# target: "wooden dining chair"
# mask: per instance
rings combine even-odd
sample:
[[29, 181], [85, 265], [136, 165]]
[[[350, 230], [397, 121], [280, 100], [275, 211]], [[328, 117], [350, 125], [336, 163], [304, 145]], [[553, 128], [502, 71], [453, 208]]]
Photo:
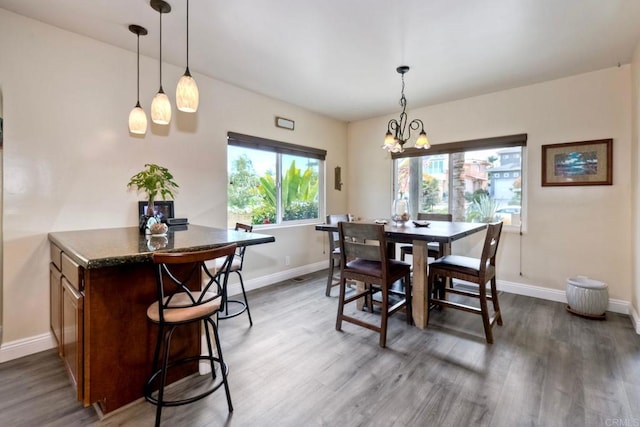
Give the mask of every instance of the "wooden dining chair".
[[[329, 269], [326, 287], [325, 295], [329, 297], [332, 287], [339, 285], [340, 281], [339, 277], [336, 277], [335, 271], [340, 265], [340, 256], [339, 233], [328, 231], [329, 239], [329, 248], [330, 252], [329, 261]], [[342, 221], [348, 222], [349, 218], [348, 214], [334, 214], [326, 216], [326, 224], [336, 224]]]
[[[336, 326], [336, 330], [340, 331], [344, 321], [378, 332], [380, 347], [386, 347], [386, 342], [388, 317], [404, 308], [407, 323], [412, 325], [410, 265], [406, 263], [392, 259], [387, 256], [387, 246], [384, 225], [346, 222], [338, 223], [341, 262], [340, 279], [340, 292]], [[355, 317], [344, 314], [344, 305], [363, 298], [368, 302], [367, 306], [373, 311], [371, 302], [373, 298], [373, 293], [381, 292], [381, 321], [379, 325], [371, 323]], [[356, 290], [354, 294], [346, 295], [346, 283], [351, 280], [364, 282], [364, 288]], [[399, 280], [403, 280], [405, 288], [397, 289], [393, 288], [393, 283]], [[395, 302], [391, 301], [390, 295], [396, 295], [399, 299]]]
[[[417, 216], [417, 220], [436, 221], [445, 221], [452, 222], [452, 214], [429, 213], [419, 212]], [[436, 242], [429, 242], [427, 246], [429, 258], [438, 258], [443, 255], [440, 251], [440, 244]], [[413, 255], [413, 245], [402, 245], [400, 248], [400, 256], [402, 261], [406, 261], [405, 260], [406, 255]]]
[[[487, 343], [493, 343], [492, 327], [496, 322], [499, 326], [503, 324], [496, 286], [496, 256], [502, 228], [502, 221], [488, 225], [481, 257], [477, 258], [455, 255], [448, 255], [440, 258], [429, 264], [428, 285], [428, 308], [433, 304], [462, 310], [480, 315], [482, 319]], [[444, 286], [444, 278], [458, 279], [478, 284], [478, 292], [468, 291], [463, 289]], [[460, 302], [451, 301], [446, 298], [448, 293], [456, 294], [479, 299], [479, 307]], [[494, 316], [489, 315], [487, 300], [492, 301]], [[488, 296], [486, 283], [490, 281], [490, 292]], [[439, 288], [437, 297], [433, 293], [435, 286]], [[429, 320], [429, 310], [427, 310], [427, 325]]]

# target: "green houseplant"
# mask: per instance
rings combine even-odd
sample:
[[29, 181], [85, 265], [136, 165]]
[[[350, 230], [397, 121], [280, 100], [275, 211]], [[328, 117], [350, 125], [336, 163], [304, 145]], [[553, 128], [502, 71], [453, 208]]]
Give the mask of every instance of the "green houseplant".
[[145, 169], [132, 176], [127, 186], [128, 190], [134, 188], [139, 192], [145, 192], [148, 200], [147, 209], [143, 225], [143, 217], [140, 224], [142, 229], [146, 224], [146, 220], [150, 217], [154, 217], [155, 208], [154, 203], [158, 196], [162, 197], [162, 200], [166, 200], [167, 197], [174, 198], [174, 193], [179, 186], [173, 179], [173, 176], [167, 168], [154, 164], [145, 164]]

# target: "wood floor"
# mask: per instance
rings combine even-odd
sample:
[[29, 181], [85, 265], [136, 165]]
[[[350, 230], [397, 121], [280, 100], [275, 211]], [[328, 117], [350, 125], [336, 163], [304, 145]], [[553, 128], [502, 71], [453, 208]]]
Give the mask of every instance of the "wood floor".
[[[627, 316], [607, 312], [607, 321], [586, 320], [567, 313], [563, 304], [510, 294], [500, 294], [505, 326], [494, 328], [495, 344], [485, 345], [480, 317], [449, 309], [433, 313], [427, 331], [405, 325], [403, 314], [390, 318], [387, 349], [379, 349], [376, 333], [345, 323], [342, 333], [335, 331], [337, 297], [324, 297], [325, 271], [249, 293], [254, 326], [249, 328], [246, 316], [219, 322], [224, 354], [230, 369], [230, 385], [235, 411], [229, 416], [222, 389], [198, 403], [163, 410], [163, 425], [172, 426], [494, 426], [640, 426], [640, 340]], [[155, 407], [141, 400], [100, 420], [93, 408], [84, 408], [74, 399], [72, 387], [53, 349], [0, 365], [0, 426], [20, 426], [153, 425]]]

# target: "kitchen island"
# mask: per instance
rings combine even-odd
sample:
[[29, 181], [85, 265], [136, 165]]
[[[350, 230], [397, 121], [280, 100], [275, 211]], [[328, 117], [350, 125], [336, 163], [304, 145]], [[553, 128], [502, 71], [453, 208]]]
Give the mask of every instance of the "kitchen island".
[[[104, 414], [142, 397], [143, 386], [150, 373], [157, 332], [156, 326], [147, 320], [146, 308], [156, 300], [156, 282], [152, 259], [153, 251], [184, 252], [208, 249], [231, 243], [246, 246], [275, 242], [274, 236], [194, 225], [170, 228], [166, 236], [152, 236], [141, 234], [138, 227], [54, 232], [49, 233], [51, 258], [50, 277], [51, 328], [58, 343], [58, 351], [74, 384], [78, 399], [86, 406], [96, 403]], [[172, 356], [187, 352], [198, 352], [200, 347], [200, 331], [197, 325], [190, 329], [177, 330], [172, 342]], [[197, 366], [192, 365], [174, 373], [173, 381], [197, 371]]]

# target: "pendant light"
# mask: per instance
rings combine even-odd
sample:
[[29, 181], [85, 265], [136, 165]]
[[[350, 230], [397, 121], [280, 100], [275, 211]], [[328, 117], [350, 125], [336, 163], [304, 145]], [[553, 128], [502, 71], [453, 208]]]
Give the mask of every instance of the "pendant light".
[[159, 12], [160, 18], [160, 53], [159, 57], [160, 81], [159, 91], [154, 98], [151, 105], [151, 116], [154, 123], [161, 125], [166, 125], [170, 123], [171, 117], [171, 105], [169, 100], [162, 87], [162, 14], [171, 12], [171, 7], [167, 2], [160, 0], [152, 0], [150, 4], [153, 9]]
[[197, 111], [199, 100], [199, 94], [197, 85], [190, 73], [189, 66], [189, 0], [187, 0], [186, 13], [187, 16], [186, 21], [187, 34], [186, 57], [187, 55], [186, 69], [184, 74], [179, 81], [176, 90], [176, 102], [178, 110], [185, 112], [192, 113]]
[[137, 35], [137, 102], [135, 106], [131, 111], [129, 115], [129, 131], [134, 134], [145, 134], [147, 129], [147, 117], [139, 102], [139, 80], [140, 72], [139, 59], [140, 55], [139, 50], [139, 41], [140, 35], [147, 35], [147, 31], [145, 28], [138, 25], [133, 24], [129, 26], [129, 30], [133, 33]]

